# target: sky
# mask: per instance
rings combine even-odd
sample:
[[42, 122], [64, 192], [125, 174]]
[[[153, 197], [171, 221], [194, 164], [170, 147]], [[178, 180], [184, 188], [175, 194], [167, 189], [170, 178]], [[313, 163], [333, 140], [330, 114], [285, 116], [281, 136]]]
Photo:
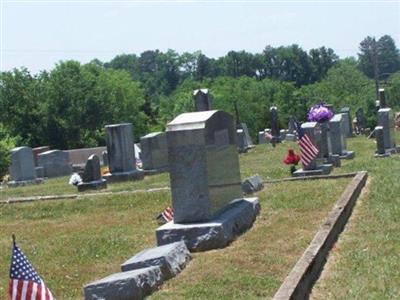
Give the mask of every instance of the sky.
[[344, 0], [251, 0], [247, 1], [233, 0], [218, 1], [174, 0], [149, 0], [145, 1], [129, 0], [68, 0], [0, 0], [0, 71], [26, 66], [33, 73], [53, 68], [58, 61], [73, 59], [85, 63], [95, 58], [105, 62], [122, 53], [132, 53], [139, 54], [144, 51], [158, 49], [162, 51], [173, 49], [180, 53], [200, 50], [209, 57], [221, 57], [231, 50], [244, 50], [254, 53], [261, 52], [267, 45], [276, 46], [297, 44], [306, 50], [323, 46], [330, 47], [341, 57], [357, 56], [359, 44], [367, 35], [378, 37], [389, 33], [393, 38], [400, 49], [400, 0], [382, 0], [378, 1]]

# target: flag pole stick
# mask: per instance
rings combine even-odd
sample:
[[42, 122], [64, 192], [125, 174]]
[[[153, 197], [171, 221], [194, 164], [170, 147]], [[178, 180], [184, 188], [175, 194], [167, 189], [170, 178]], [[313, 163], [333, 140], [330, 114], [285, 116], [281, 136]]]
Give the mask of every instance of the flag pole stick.
[[16, 244], [16, 239], [14, 234], [12, 234], [13, 246], [17, 245]]

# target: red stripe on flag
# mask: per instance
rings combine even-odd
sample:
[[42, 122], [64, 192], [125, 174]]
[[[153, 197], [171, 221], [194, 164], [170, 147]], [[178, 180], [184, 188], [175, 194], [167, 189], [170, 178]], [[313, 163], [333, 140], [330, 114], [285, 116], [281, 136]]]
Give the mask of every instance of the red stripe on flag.
[[31, 299], [33, 288], [33, 281], [29, 281], [28, 284], [26, 295], [26, 299]]

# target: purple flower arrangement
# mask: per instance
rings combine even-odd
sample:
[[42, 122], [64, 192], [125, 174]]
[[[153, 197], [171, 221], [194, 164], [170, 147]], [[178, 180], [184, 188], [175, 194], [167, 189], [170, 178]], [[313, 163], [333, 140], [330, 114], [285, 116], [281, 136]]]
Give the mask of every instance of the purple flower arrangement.
[[315, 105], [309, 110], [307, 117], [308, 121], [313, 122], [318, 122], [320, 123], [329, 121], [334, 115], [334, 114], [324, 103], [320, 103]]

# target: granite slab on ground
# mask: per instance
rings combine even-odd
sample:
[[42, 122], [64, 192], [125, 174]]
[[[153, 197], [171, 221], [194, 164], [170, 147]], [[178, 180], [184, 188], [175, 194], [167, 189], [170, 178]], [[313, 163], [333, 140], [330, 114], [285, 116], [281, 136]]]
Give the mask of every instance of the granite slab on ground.
[[159, 287], [163, 281], [161, 271], [159, 267], [150, 267], [124, 272], [116, 273], [89, 284], [84, 287], [84, 294], [85, 300], [132, 300], [143, 299]]
[[178, 241], [184, 241], [187, 247], [191, 251], [205, 251], [225, 247], [238, 235], [249, 229], [252, 225], [260, 211], [260, 206], [258, 198], [245, 198], [232, 201], [224, 211], [220, 215], [208, 222], [204, 222], [185, 224], [177, 224], [170, 222], [159, 227], [156, 231], [157, 245], [163, 245]]

